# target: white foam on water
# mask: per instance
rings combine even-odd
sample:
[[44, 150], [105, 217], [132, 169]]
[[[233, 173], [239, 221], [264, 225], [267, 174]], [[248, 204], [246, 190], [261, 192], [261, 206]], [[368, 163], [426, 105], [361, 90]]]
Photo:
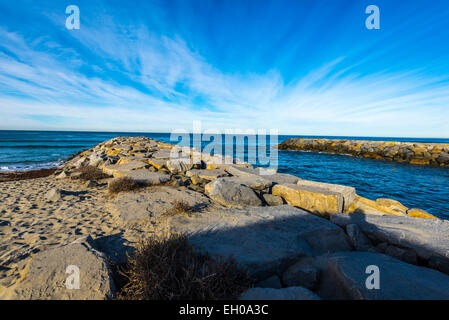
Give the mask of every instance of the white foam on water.
[[52, 162], [39, 163], [31, 164], [19, 164], [12, 166], [0, 166], [0, 172], [22, 171], [36, 170], [41, 169], [55, 168], [61, 165], [63, 161], [54, 161]]

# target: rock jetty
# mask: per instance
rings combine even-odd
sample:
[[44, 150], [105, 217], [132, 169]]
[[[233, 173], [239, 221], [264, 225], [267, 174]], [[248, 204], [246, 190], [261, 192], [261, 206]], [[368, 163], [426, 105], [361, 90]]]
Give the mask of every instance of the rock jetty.
[[291, 138], [278, 145], [279, 150], [291, 150], [304, 151], [321, 152], [350, 155], [365, 158], [391, 161], [408, 163], [418, 165], [449, 166], [449, 144], [427, 143], [398, 142], [386, 141], [345, 140], [331, 139], [313, 139]]
[[[0, 283], [0, 295], [19, 299], [111, 299], [117, 295], [113, 267], [124, 263], [140, 238], [162, 233], [185, 233], [196, 250], [218, 258], [233, 257], [239, 266], [246, 269], [257, 285], [241, 294], [240, 299], [292, 299], [307, 300], [330, 299], [449, 299], [449, 221], [441, 220], [422, 210], [407, 207], [393, 199], [368, 199], [358, 196], [354, 187], [305, 180], [292, 175], [265, 171], [234, 159], [202, 153], [195, 149], [179, 147], [143, 137], [117, 137], [76, 155], [59, 168], [53, 177], [41, 178], [58, 189], [45, 190], [43, 180], [36, 179], [40, 189], [23, 208], [34, 208], [41, 201], [49, 208], [67, 208], [65, 215], [50, 216], [49, 228], [39, 227], [39, 239], [49, 239], [54, 243], [51, 233], [60, 221], [70, 219], [69, 230], [75, 230], [76, 242], [70, 237], [58, 241], [56, 246], [42, 250], [35, 247], [38, 239], [22, 248], [7, 248], [14, 238], [0, 244], [0, 261], [7, 275]], [[5, 208], [1, 217], [0, 232], [5, 237], [17, 227], [23, 237], [32, 235], [44, 214], [33, 215], [29, 224], [25, 213]], [[148, 187], [120, 193], [114, 196], [108, 195], [104, 185], [127, 177]], [[79, 183], [80, 167], [95, 166], [107, 176], [100, 182]], [[68, 266], [76, 266], [81, 273], [80, 290], [72, 291], [65, 286]], [[181, 200], [192, 209], [190, 214], [166, 214], [173, 204]], [[372, 267], [379, 272], [380, 288], [367, 286]], [[101, 237], [94, 234], [97, 223], [109, 225], [101, 233]], [[18, 185], [3, 181], [5, 190]], [[23, 266], [17, 278], [12, 270], [19, 266]], [[64, 190], [76, 184], [78, 192]], [[93, 203], [88, 206], [80, 206], [87, 201]]]

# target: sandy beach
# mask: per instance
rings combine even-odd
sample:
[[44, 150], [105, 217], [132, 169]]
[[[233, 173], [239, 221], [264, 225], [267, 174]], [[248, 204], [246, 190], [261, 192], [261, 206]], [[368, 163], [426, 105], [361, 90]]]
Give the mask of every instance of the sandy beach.
[[[149, 236], [154, 228], [152, 224], [140, 224], [131, 228], [126, 228], [120, 219], [111, 214], [107, 207], [110, 196], [107, 191], [107, 180], [102, 181], [102, 185], [95, 188], [85, 188], [84, 183], [80, 181], [67, 179], [57, 179], [53, 176], [42, 178], [18, 181], [0, 182], [0, 299], [6, 298], [6, 287], [9, 287], [20, 278], [28, 262], [36, 253], [69, 243], [85, 235], [91, 235], [94, 239], [115, 234], [121, 234], [123, 238], [131, 242], [135, 242], [144, 235]], [[53, 202], [47, 200], [46, 195], [53, 187], [66, 191], [59, 201]]]

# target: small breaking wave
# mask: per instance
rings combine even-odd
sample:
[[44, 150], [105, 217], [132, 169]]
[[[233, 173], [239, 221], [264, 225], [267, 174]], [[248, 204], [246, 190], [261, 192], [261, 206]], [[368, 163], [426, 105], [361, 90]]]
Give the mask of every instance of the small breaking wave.
[[62, 161], [51, 161], [53, 162], [40, 163], [26, 164], [8, 165], [0, 166], [0, 172], [25, 171], [33, 170], [46, 169], [55, 168], [59, 166], [64, 162]]

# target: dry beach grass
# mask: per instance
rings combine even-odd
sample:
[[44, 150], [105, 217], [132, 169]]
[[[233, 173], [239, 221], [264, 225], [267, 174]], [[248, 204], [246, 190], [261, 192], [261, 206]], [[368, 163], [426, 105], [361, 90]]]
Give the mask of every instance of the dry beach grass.
[[204, 300], [235, 299], [244, 291], [252, 286], [252, 280], [244, 270], [238, 268], [234, 260], [230, 259], [225, 260], [213, 259], [208, 255], [195, 252], [194, 248], [188, 243], [188, 239], [185, 235], [173, 234], [169, 236], [150, 237], [137, 245], [136, 250], [123, 274], [127, 278], [127, 283], [123, 288], [119, 296], [121, 300]]

